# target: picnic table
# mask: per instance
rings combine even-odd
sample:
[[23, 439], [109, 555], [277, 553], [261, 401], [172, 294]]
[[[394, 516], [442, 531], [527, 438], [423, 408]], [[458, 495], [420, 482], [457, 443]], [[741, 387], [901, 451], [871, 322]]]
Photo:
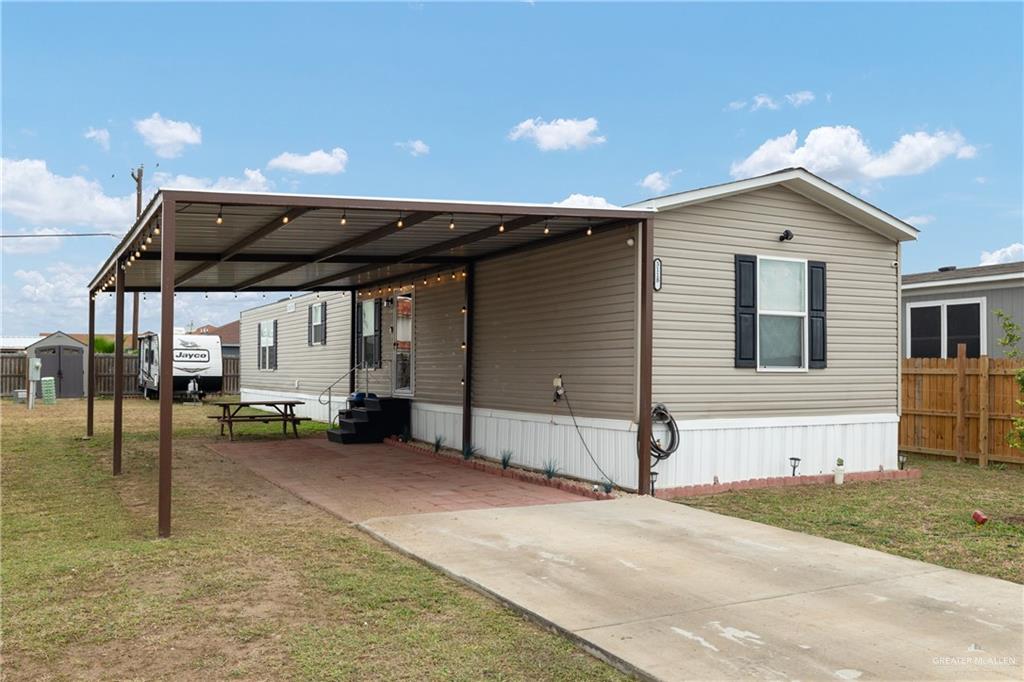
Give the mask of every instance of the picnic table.
[[[295, 413], [295, 406], [304, 404], [304, 401], [288, 400], [272, 400], [268, 401], [242, 401], [238, 402], [224, 401], [214, 401], [209, 404], [222, 407], [222, 415], [208, 415], [212, 419], [216, 419], [220, 425], [220, 435], [224, 436], [224, 426], [228, 427], [229, 439], [233, 441], [233, 424], [238, 423], [246, 423], [259, 422], [263, 423], [282, 422], [283, 435], [287, 435], [288, 425], [292, 426], [293, 434], [298, 438], [297, 425], [303, 421], [308, 421], [309, 417], [298, 417]], [[240, 415], [239, 412], [245, 407], [273, 407], [277, 414], [268, 412], [256, 415]]]

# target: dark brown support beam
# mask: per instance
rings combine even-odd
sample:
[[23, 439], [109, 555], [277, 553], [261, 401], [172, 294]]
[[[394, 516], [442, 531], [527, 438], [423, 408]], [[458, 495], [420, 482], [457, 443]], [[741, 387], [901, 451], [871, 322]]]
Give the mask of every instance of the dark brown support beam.
[[239, 253], [249, 246], [279, 229], [311, 210], [310, 208], [292, 208], [268, 222], [260, 228], [234, 243], [221, 253], [216, 259], [204, 262], [188, 271], [176, 279], [175, 285], [179, 285]]
[[159, 392], [159, 441], [158, 528], [158, 537], [169, 538], [171, 531], [171, 487], [173, 440], [173, 364], [175, 261], [176, 223], [175, 204], [173, 200], [164, 202], [162, 207], [161, 234], [160, 310], [161, 316], [159, 345], [160, 363], [158, 384]]
[[[401, 262], [432, 263], [456, 263], [460, 264], [470, 261], [469, 257], [442, 256], [414, 259], [408, 259], [400, 255], [395, 256], [362, 254], [340, 255], [317, 261], [313, 255], [268, 253], [238, 253], [223, 262], [258, 263], [270, 265], [289, 263], [311, 264], [315, 263], [356, 264], [370, 263], [393, 264]], [[194, 262], [219, 261], [220, 254], [207, 252], [179, 252], [176, 256], [176, 262]], [[159, 261], [161, 257], [159, 251], [149, 250], [141, 253], [137, 260], [152, 261]]]
[[122, 471], [123, 407], [124, 339], [124, 291], [125, 271], [119, 264], [115, 271], [115, 340], [113, 378], [113, 447], [112, 468], [114, 476], [120, 475]]
[[639, 364], [638, 439], [638, 494], [643, 495], [650, 494], [652, 421], [651, 417], [653, 381], [653, 299], [654, 291], [653, 268], [654, 253], [653, 236], [654, 227], [653, 220], [647, 219], [640, 222], [641, 269], [640, 273]]
[[94, 435], [94, 411], [95, 389], [95, 306], [96, 291], [90, 291], [88, 314], [88, 336], [87, 381], [87, 395], [86, 436], [90, 438]]
[[[417, 212], [401, 218], [404, 227], [398, 228], [398, 219], [361, 235], [342, 241], [315, 254], [312, 259], [314, 263], [322, 262], [346, 252], [426, 221], [438, 215], [436, 212]], [[246, 289], [258, 283], [278, 276], [302, 267], [307, 263], [290, 263], [278, 267], [243, 282], [235, 287], [240, 291]], [[297, 286], [294, 290], [302, 290]]]
[[[495, 237], [547, 220], [548, 216], [524, 216], [505, 222], [500, 222], [488, 228], [447, 240], [438, 244], [419, 249], [399, 258], [398, 263], [411, 262], [488, 238]], [[369, 264], [333, 275], [323, 277], [306, 282], [298, 286], [296, 290], [306, 290], [315, 288], [331, 282], [356, 276], [379, 269], [379, 265]]]
[[138, 349], [138, 330], [139, 308], [139, 296], [138, 292], [133, 292], [132, 299], [132, 310], [133, 308], [132, 323], [131, 347], [134, 351]]
[[[635, 228], [638, 222], [634, 219], [619, 219], [601, 223], [590, 227], [577, 230], [513, 246], [483, 255], [475, 260], [484, 261], [543, 248], [553, 245], [625, 228]], [[593, 235], [587, 234], [588, 228]]]
[[473, 445], [472, 416], [472, 360], [474, 344], [474, 286], [475, 268], [472, 263], [466, 266], [466, 275], [464, 279], [464, 304], [466, 309], [464, 317], [464, 340], [465, 344], [463, 370], [462, 423], [462, 444], [464, 449]]

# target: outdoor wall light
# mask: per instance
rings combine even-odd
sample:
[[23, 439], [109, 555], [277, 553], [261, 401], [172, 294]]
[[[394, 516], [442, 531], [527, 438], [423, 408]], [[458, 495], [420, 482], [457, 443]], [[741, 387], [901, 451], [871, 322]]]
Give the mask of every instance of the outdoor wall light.
[[779, 239], [780, 242], [792, 240], [795, 235], [791, 230], [787, 229], [780, 234]]
[[792, 470], [792, 476], [796, 477], [796, 472], [799, 465], [802, 459], [798, 457], [790, 457], [789, 459]]
[[898, 452], [898, 467], [900, 470], [904, 470], [908, 459], [908, 455], [904, 452]]

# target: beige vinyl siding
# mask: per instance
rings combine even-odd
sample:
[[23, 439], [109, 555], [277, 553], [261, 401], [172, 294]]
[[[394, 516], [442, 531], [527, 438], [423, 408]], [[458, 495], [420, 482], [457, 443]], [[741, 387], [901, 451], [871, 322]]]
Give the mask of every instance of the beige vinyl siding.
[[[240, 340], [241, 352], [240, 369], [241, 388], [308, 393], [318, 393], [343, 374], [349, 366], [350, 326], [350, 295], [345, 292], [326, 292], [319, 295], [309, 294], [244, 311], [240, 314]], [[257, 323], [276, 319], [278, 323], [277, 370], [258, 370]], [[308, 306], [321, 301], [327, 301], [326, 322], [326, 345], [307, 346]], [[347, 392], [347, 382], [343, 382], [342, 394]], [[294, 304], [294, 311], [288, 312], [289, 302]]]
[[420, 401], [444, 404], [461, 404], [464, 354], [460, 347], [464, 337], [464, 316], [461, 311], [464, 304], [464, 282], [461, 278], [456, 281], [446, 278], [439, 284], [432, 280], [425, 286], [417, 285], [414, 295], [414, 386], [415, 398]]
[[[659, 213], [655, 222], [655, 256], [663, 260], [663, 289], [654, 295], [654, 358], [653, 401], [666, 403], [678, 418], [713, 418], [896, 412], [898, 399], [898, 269], [892, 266], [898, 254], [897, 244], [787, 189], [774, 187]], [[827, 368], [788, 374], [734, 368], [734, 258], [736, 254], [789, 257], [824, 261], [827, 265]], [[787, 227], [796, 235], [792, 241], [779, 243], [778, 236]]]
[[623, 229], [482, 263], [476, 268], [473, 389], [473, 407], [567, 415], [566, 402], [552, 403], [552, 378], [562, 373], [577, 416], [630, 419], [634, 417], [636, 362], [636, 248], [627, 246], [626, 239], [636, 231]]

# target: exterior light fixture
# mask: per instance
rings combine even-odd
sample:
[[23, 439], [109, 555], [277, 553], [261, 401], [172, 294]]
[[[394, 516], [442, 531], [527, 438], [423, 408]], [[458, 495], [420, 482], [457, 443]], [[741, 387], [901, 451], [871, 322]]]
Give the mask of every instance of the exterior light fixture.
[[904, 470], [907, 464], [908, 456], [905, 452], [898, 452], [898, 467], [900, 470]]
[[214, 222], [218, 225], [219, 225], [223, 224], [222, 209], [220, 206], [218, 209], [218, 213]]
[[655, 495], [655, 484], [658, 477], [659, 472], [651, 470], [650, 475], [650, 493], [653, 498]]
[[451, 214], [451, 216], [448, 228], [450, 229], [448, 230], [454, 230], [455, 226], [454, 214]]
[[790, 457], [789, 460], [792, 470], [792, 476], [796, 477], [796, 472], [799, 465], [802, 459], [798, 457]]
[[633, 247], [635, 244], [635, 239], [632, 237], [628, 237], [626, 241], [626, 245], [629, 247]]
[[344, 227], [347, 223], [347, 212], [345, 211], [344, 210], [340, 219], [339, 224]]
[[780, 234], [779, 239], [780, 242], [792, 240], [795, 235], [791, 230], [787, 229]]

